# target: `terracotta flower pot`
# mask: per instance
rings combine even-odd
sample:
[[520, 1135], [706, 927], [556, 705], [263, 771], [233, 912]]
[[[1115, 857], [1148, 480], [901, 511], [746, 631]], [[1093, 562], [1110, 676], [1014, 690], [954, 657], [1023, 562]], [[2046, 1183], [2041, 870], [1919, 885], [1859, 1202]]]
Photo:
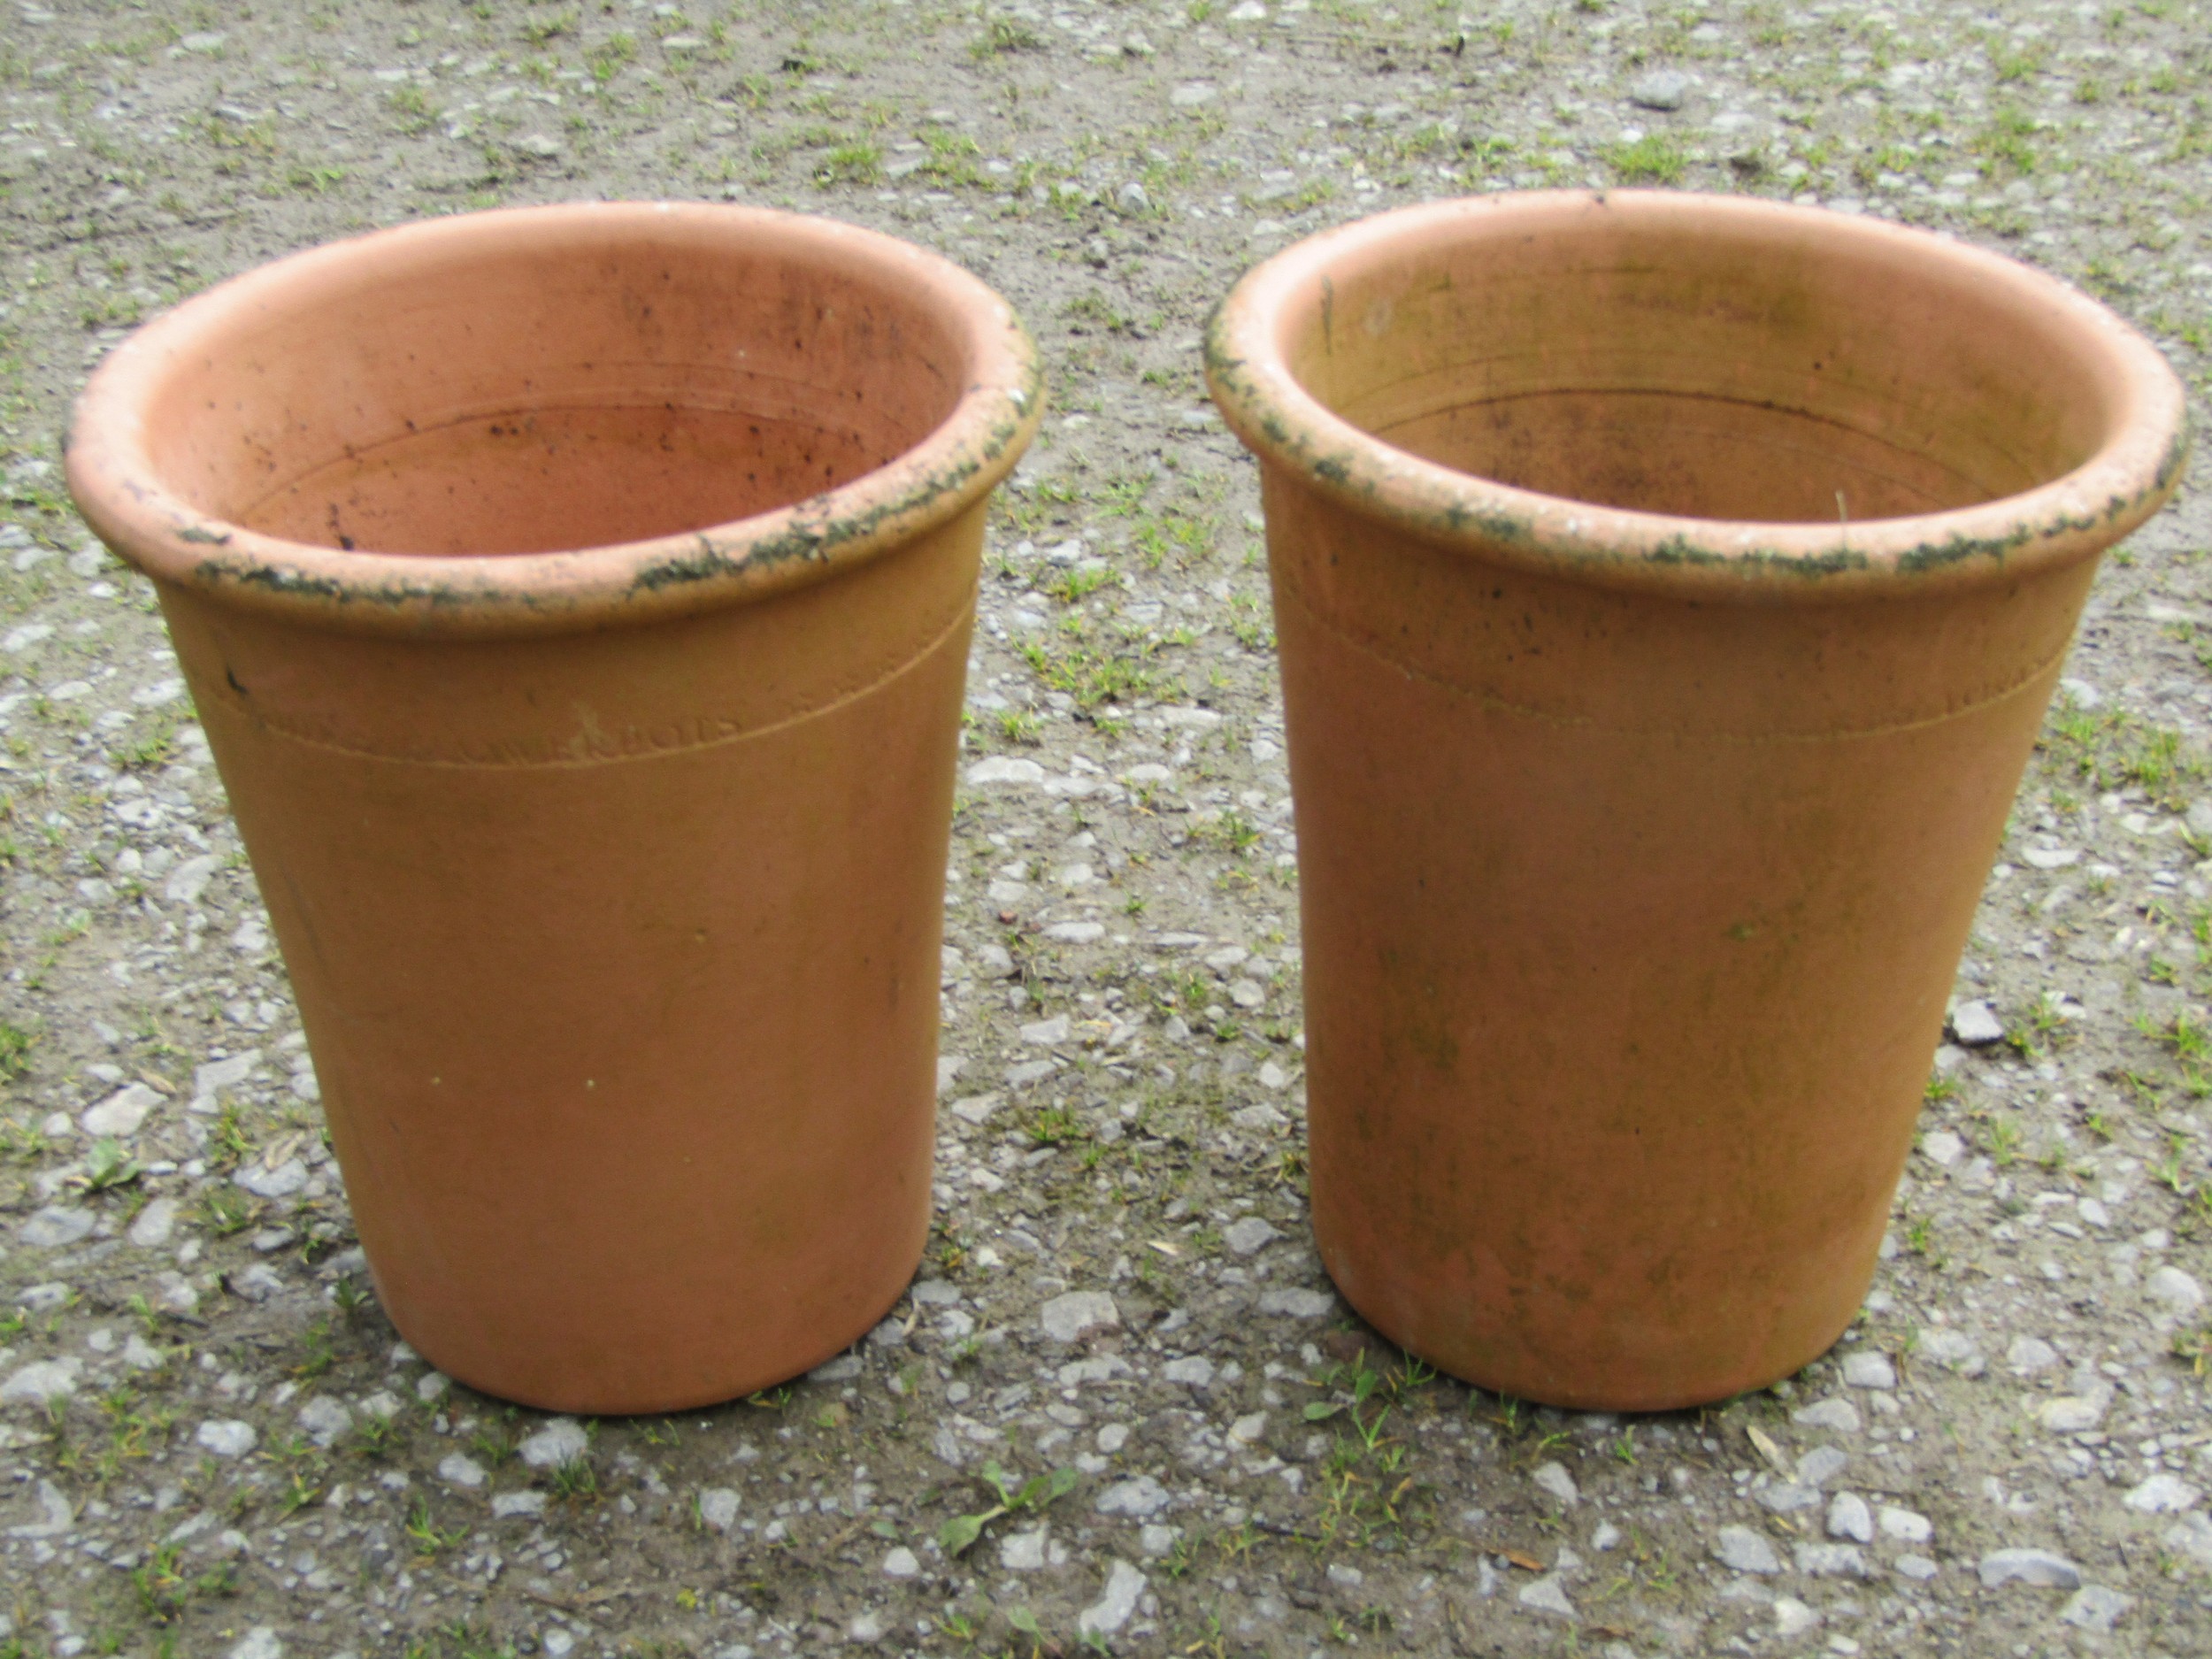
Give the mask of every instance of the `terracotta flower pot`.
[[153, 580], [291, 975], [362, 1242], [390, 1317], [429, 1361], [480, 1390], [544, 1407], [596, 1412], [664, 1410], [734, 1396], [807, 1369], [864, 1332], [902, 1291], [924, 1245], [929, 1202], [941, 903], [957, 726], [987, 496], [1034, 434], [1041, 394], [1034, 351], [1005, 303], [954, 265], [879, 234], [731, 206], [605, 204], [482, 213], [388, 231], [289, 257], [199, 296], [119, 347], [82, 396], [67, 461], [72, 490], [98, 534]]
[[1932, 234], [1755, 201], [1633, 192], [1488, 197], [1394, 211], [1295, 245], [1247, 275], [1218, 312], [1208, 342], [1214, 396], [1261, 462], [1302, 864], [1313, 1223], [1325, 1263], [1348, 1301], [1380, 1331], [1458, 1376], [1509, 1394], [1576, 1407], [1655, 1409], [1714, 1400], [1792, 1372], [1827, 1348], [1854, 1317], [1870, 1280], [1969, 924], [2101, 550], [2147, 518], [2175, 488], [2184, 455], [2182, 390], [2153, 349], [2106, 311], [2041, 274]]

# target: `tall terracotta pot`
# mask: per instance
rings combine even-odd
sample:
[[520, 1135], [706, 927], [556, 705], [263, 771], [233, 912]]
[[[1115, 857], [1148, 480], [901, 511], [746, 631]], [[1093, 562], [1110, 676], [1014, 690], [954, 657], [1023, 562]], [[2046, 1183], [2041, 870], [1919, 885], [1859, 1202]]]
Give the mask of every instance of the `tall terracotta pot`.
[[1487, 197], [1393, 211], [1295, 245], [1248, 274], [1215, 317], [1208, 345], [1213, 395], [1261, 464], [1301, 851], [1313, 1224], [1325, 1263], [1348, 1301], [1381, 1332], [1461, 1377], [1502, 1392], [1578, 1408], [1657, 1409], [1715, 1400], [1790, 1373], [1826, 1349], [1853, 1317], [1870, 1279], [1970, 920], [2101, 550], [2145, 520], [2176, 487], [2184, 451], [2182, 390], [2154, 350], [2108, 311], [2044, 275], [1934, 235], [1755, 201], [1632, 192]]
[[363, 1246], [394, 1324], [434, 1363], [479, 1389], [542, 1407], [597, 1412], [670, 1409], [741, 1394], [806, 1369], [863, 1333], [902, 1293], [927, 1229], [942, 892], [957, 726], [987, 495], [1034, 434], [1041, 391], [1033, 349], [1003, 302], [943, 259], [869, 231], [738, 207], [635, 204], [509, 211], [424, 223], [298, 254], [198, 296], [118, 348], [80, 402], [67, 463], [72, 490], [98, 534], [153, 580], [290, 972]]

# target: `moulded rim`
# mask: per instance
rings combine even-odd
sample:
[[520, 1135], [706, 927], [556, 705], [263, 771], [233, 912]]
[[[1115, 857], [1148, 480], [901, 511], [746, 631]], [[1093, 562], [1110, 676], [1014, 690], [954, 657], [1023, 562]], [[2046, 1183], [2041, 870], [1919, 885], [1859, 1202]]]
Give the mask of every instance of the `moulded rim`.
[[[826, 219], [733, 204], [621, 201], [495, 210], [417, 222], [317, 246], [229, 279], [150, 322], [121, 342], [96, 372], [78, 401], [65, 450], [69, 487], [92, 529], [146, 574], [250, 609], [354, 632], [474, 638], [557, 633], [672, 618], [755, 599], [826, 578], [949, 520], [987, 495], [1025, 450], [1042, 417], [1045, 390], [1037, 350], [1009, 303], [979, 280], [948, 259], [889, 235]], [[164, 484], [148, 448], [147, 412], [167, 380], [257, 312], [302, 310], [357, 282], [365, 257], [415, 268], [534, 249], [588, 250], [595, 243], [669, 234], [745, 235], [755, 247], [865, 267], [888, 288], [937, 313], [967, 352], [967, 383], [947, 418], [897, 457], [841, 485], [764, 513], [674, 534], [575, 549], [474, 557], [339, 549], [265, 534], [203, 511]]]
[[[1294, 473], [1306, 487], [1425, 540], [1465, 548], [1479, 541], [1486, 557], [1601, 584], [1751, 601], [1926, 591], [2088, 557], [2134, 529], [2162, 504], [2181, 479], [2188, 442], [2185, 393], [2157, 348], [2108, 308], [2039, 270], [1941, 235], [1821, 209], [1681, 191], [1502, 192], [1390, 211], [1302, 240], [1249, 270], [1213, 312], [1206, 334], [1207, 382], [1228, 425], [1255, 454]], [[1706, 519], [1601, 505], [1511, 486], [1430, 461], [1375, 436], [1334, 412], [1297, 380], [1286, 359], [1292, 316], [1338, 272], [1436, 242], [1537, 239], [1587, 226], [1596, 215], [1614, 216], [1617, 232], [1694, 232], [1847, 242], [1894, 260], [1946, 265], [2040, 321], [2088, 367], [2119, 414], [2103, 444], [2071, 471], [2028, 490], [1940, 512], [1836, 524]]]

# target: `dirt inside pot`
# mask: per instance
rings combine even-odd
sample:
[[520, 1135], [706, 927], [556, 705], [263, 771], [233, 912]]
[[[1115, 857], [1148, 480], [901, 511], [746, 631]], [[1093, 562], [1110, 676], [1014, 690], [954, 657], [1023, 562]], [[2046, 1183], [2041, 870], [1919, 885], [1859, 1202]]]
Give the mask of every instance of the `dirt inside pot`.
[[[288, 312], [241, 309], [234, 342], [177, 373], [152, 448], [168, 485], [210, 516], [292, 541], [367, 552], [468, 557], [588, 549], [706, 528], [779, 509], [849, 482], [914, 447], [951, 414], [966, 379], [961, 350], [941, 325], [862, 271], [777, 263], [740, 246], [703, 250], [674, 244], [622, 250], [529, 248], [462, 265], [420, 259], [400, 270], [388, 261], [331, 284], [343, 290]], [[236, 406], [240, 417], [220, 423], [188, 418], [214, 403]]]
[[764, 512], [850, 481], [895, 457], [907, 444], [897, 432], [856, 430], [732, 411], [662, 406], [541, 409], [476, 418], [403, 437], [317, 468], [239, 516], [249, 527], [285, 539], [349, 549], [456, 556], [533, 552], [606, 545], [697, 529]]
[[1935, 456], [1915, 453], [1813, 412], [1634, 388], [1529, 396], [1466, 404], [1374, 427], [1377, 435], [1432, 460], [1519, 488], [1613, 507], [1702, 518], [1778, 522], [1876, 518], [1938, 511], [1986, 499], [1993, 494]]
[[1945, 511], [2013, 495], [2061, 476], [2092, 455], [2109, 428], [2109, 395], [2043, 319], [2007, 297], [1889, 266], [1885, 249], [1808, 249], [1780, 238], [1624, 235], [1609, 227], [1564, 239], [1479, 238], [1429, 250], [1417, 268], [1371, 261], [1315, 294], [1288, 355], [1306, 388], [1355, 426], [1425, 458], [1509, 486], [1600, 505], [1701, 518], [1778, 523], [1860, 521]]

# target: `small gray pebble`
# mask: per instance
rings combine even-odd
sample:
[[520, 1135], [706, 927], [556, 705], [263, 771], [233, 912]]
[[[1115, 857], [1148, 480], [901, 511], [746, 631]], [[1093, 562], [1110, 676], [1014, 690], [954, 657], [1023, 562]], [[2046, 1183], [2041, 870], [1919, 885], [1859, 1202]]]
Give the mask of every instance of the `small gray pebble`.
[[1822, 1401], [1792, 1413], [1792, 1422], [1797, 1425], [1842, 1432], [1858, 1432], [1862, 1426], [1862, 1418], [1857, 1409], [1847, 1400], [1835, 1398]]
[[217, 1456], [230, 1458], [242, 1456], [253, 1449], [257, 1441], [257, 1432], [250, 1424], [239, 1420], [211, 1420], [201, 1423], [194, 1437], [198, 1446]]
[[1868, 1571], [1863, 1555], [1856, 1546], [1849, 1544], [1802, 1543], [1796, 1546], [1793, 1554], [1798, 1571], [1809, 1576], [1843, 1576], [1866, 1578]]
[[2033, 1586], [2072, 1590], [2081, 1587], [2079, 1567], [2069, 1560], [2047, 1550], [2028, 1548], [2012, 1548], [1995, 1551], [1983, 1556], [1977, 1568], [1985, 1587], [1993, 1588], [2015, 1580]]
[[1760, 1489], [1754, 1494], [1760, 1504], [1772, 1512], [1784, 1514], [1818, 1506], [1822, 1499], [1817, 1489], [1793, 1483], [1778, 1483]]
[[1781, 1562], [1769, 1540], [1755, 1530], [1740, 1524], [1721, 1527], [1714, 1553], [1723, 1563], [1737, 1572], [1766, 1575], [1781, 1571]]
[[2060, 1611], [2059, 1617], [2064, 1622], [2081, 1629], [2108, 1634], [2132, 1602], [2133, 1598], [2108, 1587], [2086, 1585], [2071, 1596]]
[[1138, 1519], [1150, 1519], [1167, 1506], [1169, 1494], [1157, 1480], [1148, 1475], [1110, 1485], [1095, 1500], [1095, 1508], [1101, 1514], [1121, 1515]]
[[1662, 111], [1672, 111], [1681, 109], [1690, 90], [1687, 77], [1678, 71], [1661, 70], [1643, 75], [1631, 85], [1630, 100], [1640, 107]]
[[1798, 1483], [1805, 1486], [1816, 1488], [1824, 1486], [1845, 1468], [1848, 1460], [1844, 1453], [1835, 1448], [1821, 1447], [1808, 1452], [1798, 1460], [1796, 1473]]
[[1831, 1502], [1826, 1518], [1826, 1531], [1831, 1538], [1870, 1544], [1874, 1535], [1874, 1522], [1870, 1509], [1863, 1499], [1853, 1493], [1838, 1493]]
[[1842, 1366], [1843, 1378], [1847, 1386], [1870, 1390], [1893, 1390], [1898, 1379], [1893, 1366], [1886, 1356], [1873, 1350], [1861, 1350], [1846, 1356]]
[[2002, 1041], [2005, 1028], [1985, 1000], [1977, 999], [1960, 1004], [1951, 1018], [1953, 1034], [1960, 1044], [1970, 1047], [1986, 1046]]

